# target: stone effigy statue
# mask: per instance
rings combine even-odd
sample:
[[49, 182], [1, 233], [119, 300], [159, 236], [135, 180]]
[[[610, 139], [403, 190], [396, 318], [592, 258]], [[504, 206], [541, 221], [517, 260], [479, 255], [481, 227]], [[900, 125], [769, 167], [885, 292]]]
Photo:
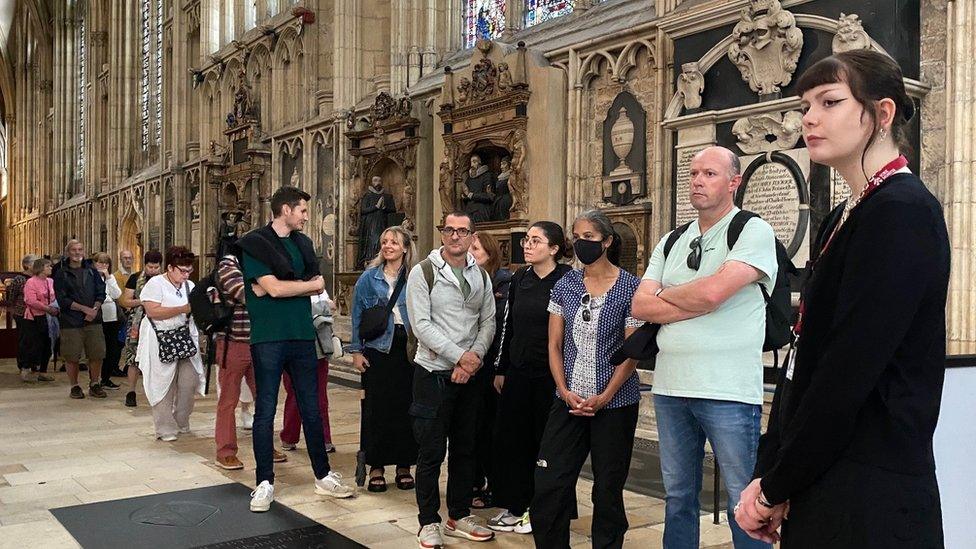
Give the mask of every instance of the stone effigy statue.
[[475, 154], [470, 157], [470, 168], [465, 183], [465, 188], [463, 194], [464, 211], [469, 215], [474, 223], [490, 221], [492, 217], [492, 210], [493, 198], [491, 193], [494, 189], [495, 183], [495, 175], [489, 171], [488, 166], [482, 164], [481, 158]]
[[379, 252], [382, 233], [388, 226], [388, 216], [397, 212], [394, 197], [383, 188], [382, 179], [378, 176], [372, 176], [370, 185], [360, 200], [360, 224], [358, 248], [356, 267], [361, 270]]
[[218, 230], [217, 257], [221, 258], [232, 252], [232, 247], [241, 235], [241, 221], [243, 213], [236, 210], [231, 210], [221, 214], [221, 223]]
[[511, 174], [511, 164], [510, 159], [506, 157], [501, 160], [500, 167], [501, 171], [498, 176], [494, 188], [495, 197], [492, 207], [492, 219], [496, 221], [504, 221], [510, 219], [510, 212], [513, 202], [513, 198], [509, 186], [509, 181]]

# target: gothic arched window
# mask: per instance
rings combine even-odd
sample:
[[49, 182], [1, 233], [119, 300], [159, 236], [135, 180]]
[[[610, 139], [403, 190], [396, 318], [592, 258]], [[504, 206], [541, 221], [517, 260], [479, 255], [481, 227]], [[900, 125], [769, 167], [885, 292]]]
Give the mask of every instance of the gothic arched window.
[[85, 18], [83, 14], [78, 20], [78, 25], [76, 33], [77, 61], [77, 124], [76, 128], [77, 136], [76, 159], [76, 179], [84, 178], [86, 146], [86, 130], [88, 110], [87, 99], [88, 76], [87, 65], [88, 50], [87, 45], [87, 31]]
[[140, 12], [141, 36], [140, 112], [141, 118], [142, 150], [147, 151], [153, 146], [159, 146], [162, 138], [162, 47], [163, 17], [162, 0], [142, 0]]
[[492, 39], [501, 35], [505, 28], [506, 0], [466, 0], [464, 33], [465, 47], [471, 47], [479, 39]]
[[525, 5], [525, 27], [530, 27], [573, 12], [575, 0], [526, 0]]

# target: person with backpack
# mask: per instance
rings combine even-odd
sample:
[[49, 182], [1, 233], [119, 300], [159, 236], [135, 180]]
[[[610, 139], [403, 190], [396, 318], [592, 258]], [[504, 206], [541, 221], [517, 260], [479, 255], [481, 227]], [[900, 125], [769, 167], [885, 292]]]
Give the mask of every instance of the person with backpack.
[[370, 262], [355, 286], [351, 314], [351, 341], [349, 347], [354, 366], [361, 374], [363, 388], [361, 445], [365, 462], [370, 466], [367, 490], [371, 492], [386, 491], [385, 466], [396, 466], [395, 483], [400, 490], [412, 489], [415, 482], [410, 470], [417, 462], [417, 444], [414, 438], [409, 413], [414, 372], [408, 353], [408, 336], [411, 327], [404, 288], [407, 274], [416, 262], [417, 251], [411, 235], [406, 229], [397, 226], [388, 228], [381, 234], [379, 252]]
[[[214, 356], [219, 366], [217, 379], [219, 388], [214, 434], [216, 449], [215, 465], [229, 471], [243, 469], [244, 465], [237, 456], [238, 449], [235, 411], [240, 398], [242, 383], [246, 383], [252, 394], [256, 394], [253, 363], [250, 350], [250, 318], [247, 311], [244, 293], [244, 278], [239, 259], [233, 254], [226, 254], [219, 262], [215, 270], [208, 279], [202, 280], [199, 285], [206, 293], [201, 304], [195, 292], [191, 296], [191, 304], [195, 321], [203, 312], [207, 323], [203, 330], [214, 337], [215, 347]], [[287, 456], [278, 450], [273, 450], [273, 462], [287, 462]]]
[[[633, 303], [633, 316], [645, 321], [660, 324], [653, 389], [655, 413], [660, 440], [661, 466], [666, 495], [664, 548], [698, 547], [699, 541], [699, 496], [705, 440], [710, 441], [727, 488], [729, 521], [736, 549], [770, 547], [750, 537], [734, 521], [733, 510], [743, 488], [751, 482], [759, 436], [763, 397], [762, 351], [766, 334], [766, 298], [777, 279], [777, 243], [771, 226], [754, 215], [736, 230], [732, 222], [744, 219], [732, 200], [741, 180], [739, 157], [724, 147], [708, 147], [694, 157], [690, 165], [690, 202], [699, 215], [672, 241], [670, 232], [656, 246]], [[728, 232], [742, 230], [730, 247]]]
[[413, 401], [409, 410], [418, 447], [416, 474], [416, 492], [419, 524], [418, 543], [422, 549], [442, 548], [439, 483], [440, 470], [449, 446], [450, 456], [447, 485], [447, 504], [449, 515], [444, 531], [447, 535], [484, 543], [494, 538], [494, 533], [478, 523], [476, 517], [470, 514], [471, 492], [475, 474], [476, 424], [481, 392], [471, 379], [482, 366], [482, 361], [492, 343], [496, 327], [494, 294], [488, 274], [476, 264], [474, 256], [469, 252], [474, 234], [473, 221], [467, 213], [455, 212], [446, 216], [441, 232], [442, 245], [411, 269], [406, 285], [408, 315], [418, 344], [414, 359]]

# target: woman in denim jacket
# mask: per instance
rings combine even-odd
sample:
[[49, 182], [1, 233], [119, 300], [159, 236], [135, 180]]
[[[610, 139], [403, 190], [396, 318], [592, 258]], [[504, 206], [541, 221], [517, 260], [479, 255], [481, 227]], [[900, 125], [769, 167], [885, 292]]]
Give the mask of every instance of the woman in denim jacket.
[[385, 466], [396, 465], [396, 487], [405, 490], [413, 488], [414, 482], [410, 469], [416, 463], [417, 449], [408, 412], [412, 398], [413, 368], [407, 353], [407, 341], [410, 328], [406, 304], [406, 287], [402, 289], [389, 317], [387, 328], [381, 336], [364, 342], [359, 335], [363, 312], [370, 307], [388, 304], [399, 277], [405, 277], [416, 260], [416, 250], [410, 232], [398, 226], [385, 229], [381, 236], [380, 251], [357, 281], [353, 298], [351, 343], [349, 349], [353, 356], [354, 365], [361, 374], [364, 396], [362, 409], [363, 445], [366, 463], [370, 465], [368, 490], [372, 492], [386, 491]]

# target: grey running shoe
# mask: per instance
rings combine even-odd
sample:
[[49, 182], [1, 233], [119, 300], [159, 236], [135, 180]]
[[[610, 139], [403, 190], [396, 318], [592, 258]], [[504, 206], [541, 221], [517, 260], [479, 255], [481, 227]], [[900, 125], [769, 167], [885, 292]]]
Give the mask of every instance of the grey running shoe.
[[440, 529], [440, 524], [436, 523], [431, 523], [422, 527], [418, 533], [417, 539], [421, 549], [444, 549], [444, 543]]
[[478, 542], [485, 542], [494, 539], [494, 532], [482, 526], [477, 523], [477, 517], [470, 515], [458, 520], [449, 519], [445, 526], [445, 534], [449, 536], [462, 538]]

